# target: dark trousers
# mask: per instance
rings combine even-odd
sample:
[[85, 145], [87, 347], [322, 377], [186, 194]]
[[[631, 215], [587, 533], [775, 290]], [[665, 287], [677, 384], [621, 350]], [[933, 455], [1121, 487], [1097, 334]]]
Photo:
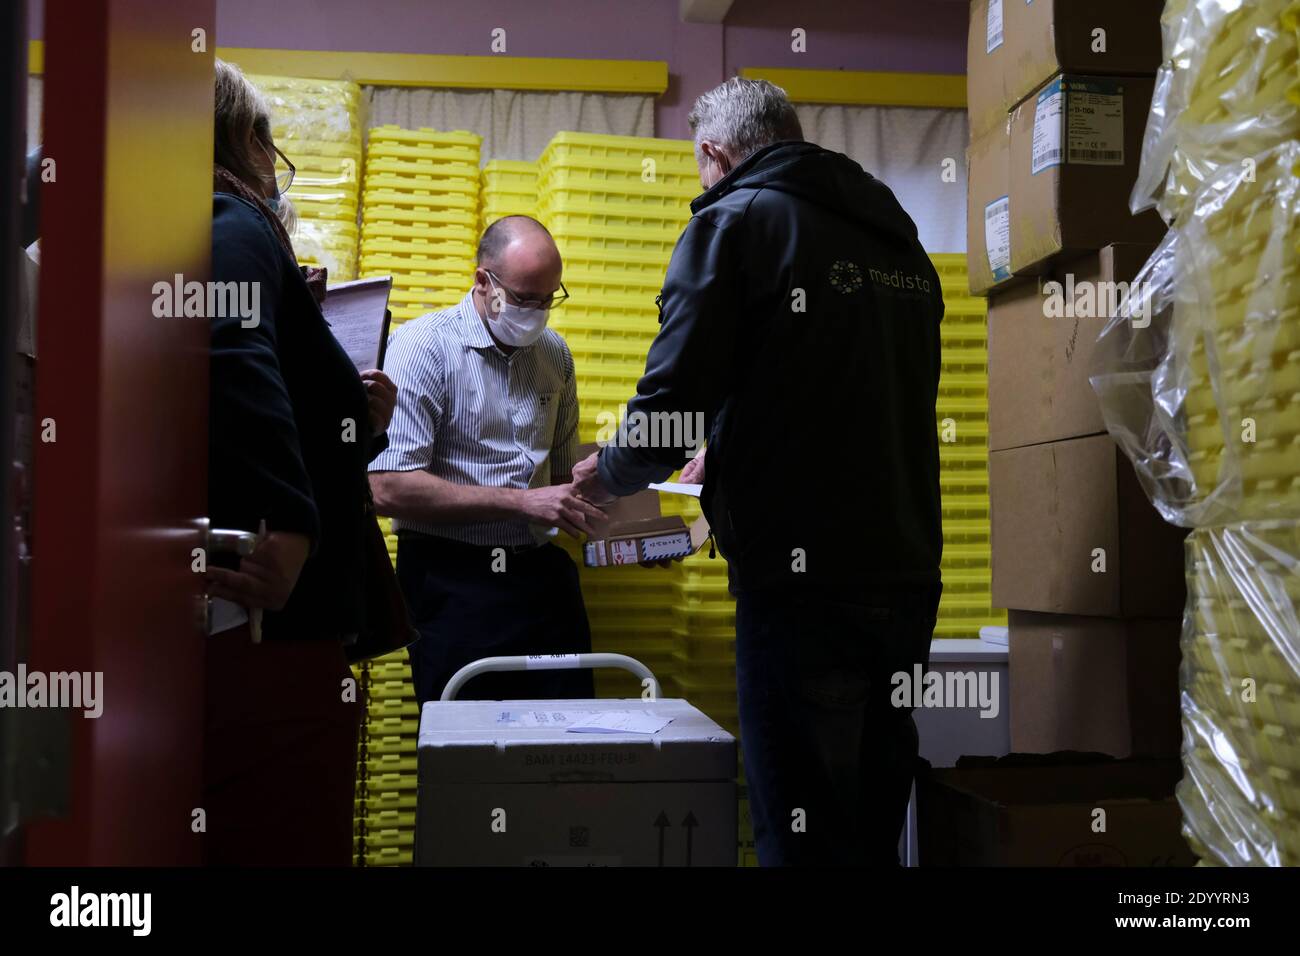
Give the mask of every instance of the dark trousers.
[[744, 765], [759, 863], [764, 866], [898, 865], [898, 848], [917, 757], [918, 739], [910, 708], [891, 705], [891, 675], [927, 665], [941, 587], [937, 585], [873, 596], [867, 605], [785, 595], [774, 590], [737, 596], [737, 678]]
[[[420, 704], [438, 699], [450, 678], [463, 666], [483, 657], [591, 652], [590, 630], [575, 565], [563, 550], [551, 544], [505, 556], [505, 571], [494, 571], [492, 550], [436, 537], [404, 533], [399, 537], [397, 575], [420, 637], [409, 649], [415, 693]], [[457, 699], [500, 700], [543, 699], [589, 699], [595, 696], [591, 671], [537, 670], [483, 674], [468, 681], [457, 694]]]
[[204, 861], [208, 865], [348, 866], [351, 861], [357, 743], [362, 709], [360, 700], [345, 700], [344, 680], [353, 677], [338, 641], [315, 639], [253, 642], [247, 625], [205, 638], [205, 721], [202, 806], [206, 816], [206, 833], [202, 836]]

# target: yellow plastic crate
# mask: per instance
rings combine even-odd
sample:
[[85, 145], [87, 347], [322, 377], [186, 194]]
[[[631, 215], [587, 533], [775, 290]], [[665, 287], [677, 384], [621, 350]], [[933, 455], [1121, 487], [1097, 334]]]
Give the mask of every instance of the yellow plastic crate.
[[403, 242], [414, 241], [417, 245], [422, 242], [437, 242], [442, 241], [462, 243], [474, 248], [478, 240], [477, 231], [468, 223], [440, 223], [426, 222], [419, 225], [380, 221], [370, 218], [363, 220], [361, 232], [363, 242], [370, 240], [387, 240]]
[[632, 160], [638, 163], [647, 156], [682, 167], [695, 165], [693, 143], [689, 140], [665, 139], [563, 131], [555, 134], [538, 159], [539, 168], [544, 168], [552, 161], [581, 158], [610, 162]]
[[[410, 203], [395, 204], [364, 201], [362, 211], [363, 235], [372, 234], [368, 229], [373, 224], [388, 224], [404, 226], [426, 225], [437, 227], [459, 227], [475, 237], [472, 241], [476, 241], [478, 220], [476, 210], [449, 206], [442, 208], [432, 208]], [[373, 233], [390, 235], [394, 233], [377, 231]], [[431, 237], [439, 233], [425, 232]]]
[[482, 138], [479, 134], [467, 131], [444, 131], [423, 127], [416, 129], [407, 129], [390, 124], [370, 128], [368, 141], [372, 144], [390, 144], [426, 146], [436, 148], [460, 147], [478, 150], [481, 145]]
[[476, 162], [465, 160], [443, 160], [431, 163], [381, 156], [373, 156], [366, 165], [367, 178], [395, 178], [402, 181], [410, 180], [445, 184], [463, 191], [466, 186], [471, 186], [477, 191], [480, 178]]

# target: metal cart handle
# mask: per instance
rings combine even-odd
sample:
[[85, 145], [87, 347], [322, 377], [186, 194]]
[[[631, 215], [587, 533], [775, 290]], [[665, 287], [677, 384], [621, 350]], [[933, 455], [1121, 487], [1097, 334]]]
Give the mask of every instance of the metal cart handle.
[[442, 692], [440, 701], [454, 700], [457, 692], [469, 679], [480, 674], [490, 672], [565, 669], [591, 669], [613, 667], [629, 671], [643, 682], [648, 679], [654, 700], [660, 699], [660, 685], [648, 667], [635, 659], [626, 655], [610, 653], [566, 654], [513, 656], [503, 656], [484, 658], [464, 666], [453, 675]]

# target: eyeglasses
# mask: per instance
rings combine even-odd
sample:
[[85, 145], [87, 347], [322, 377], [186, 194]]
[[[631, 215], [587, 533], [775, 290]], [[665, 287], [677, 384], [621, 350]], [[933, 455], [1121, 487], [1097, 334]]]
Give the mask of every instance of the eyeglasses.
[[271, 157], [273, 161], [274, 175], [279, 192], [284, 193], [289, 190], [295, 177], [296, 169], [294, 165], [276, 145], [270, 143], [270, 149], [275, 154]]
[[522, 308], [529, 309], [551, 310], [559, 307], [570, 297], [562, 282], [558, 293], [554, 293], [542, 299], [532, 298], [524, 298], [505, 285], [495, 273], [489, 270], [484, 270], [501, 289], [505, 291], [514, 304]]

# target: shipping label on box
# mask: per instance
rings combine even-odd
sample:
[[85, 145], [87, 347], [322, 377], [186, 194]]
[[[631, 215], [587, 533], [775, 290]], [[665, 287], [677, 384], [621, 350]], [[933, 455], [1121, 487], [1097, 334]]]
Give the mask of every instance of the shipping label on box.
[[[1004, 25], [1004, 0], [975, 0], [971, 6], [967, 52], [967, 105], [971, 138], [976, 140], [1005, 121], [1007, 109], [1011, 103], [1007, 101], [1004, 71], [1008, 58], [1008, 47]], [[1011, 0], [1013, 5], [1020, 0]]]
[[971, 143], [967, 152], [967, 259], [969, 288], [973, 294], [983, 294], [996, 285], [1011, 279], [1013, 206], [1009, 191], [1010, 140], [1007, 127], [1005, 122]]
[[1003, 195], [986, 206], [984, 219], [987, 267], [995, 282], [1000, 282], [1010, 277], [1010, 221], [1009, 196]]
[[1004, 43], [1004, 27], [1003, 4], [1002, 0], [988, 0], [985, 22], [985, 53], [991, 53]]

